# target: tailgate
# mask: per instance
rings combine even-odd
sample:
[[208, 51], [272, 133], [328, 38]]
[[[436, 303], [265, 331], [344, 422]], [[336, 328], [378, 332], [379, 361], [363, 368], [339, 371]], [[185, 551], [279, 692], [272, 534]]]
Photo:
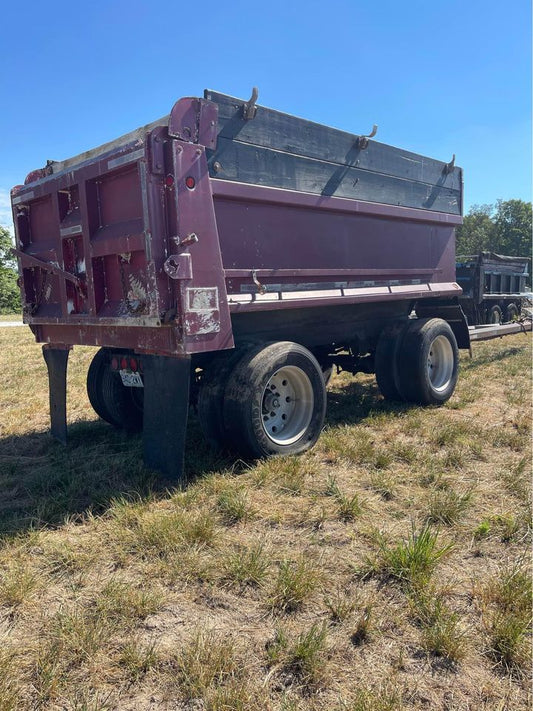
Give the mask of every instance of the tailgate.
[[154, 246], [150, 237], [150, 224], [154, 219], [145, 205], [147, 193], [146, 146], [137, 144], [123, 147], [116, 151], [46, 177], [17, 190], [12, 197], [18, 244], [17, 254], [22, 272], [25, 320], [29, 323], [92, 323], [103, 318], [117, 320], [127, 317], [129, 325], [136, 323], [157, 325], [160, 313], [167, 309], [169, 300], [168, 286], [154, 274], [154, 259], [162, 256], [163, 241]]
[[[112, 143], [65, 162], [49, 164], [45, 169], [29, 174], [25, 185], [12, 189], [12, 200], [25, 319], [41, 342], [116, 346], [169, 354], [190, 353], [227, 348], [233, 345], [205, 148], [179, 139], [174, 126], [172, 135], [165, 124], [151, 125]], [[178, 101], [169, 119], [181, 114], [195, 99]]]

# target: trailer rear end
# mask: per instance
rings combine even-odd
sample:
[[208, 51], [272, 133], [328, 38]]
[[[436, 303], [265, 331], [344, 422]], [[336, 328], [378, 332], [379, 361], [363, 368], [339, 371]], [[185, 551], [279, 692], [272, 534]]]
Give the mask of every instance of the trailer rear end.
[[522, 295], [525, 291], [529, 276], [530, 258], [501, 255], [489, 252], [482, 252], [473, 256], [458, 256], [456, 265], [457, 279], [463, 291], [460, 302], [470, 325], [495, 324], [517, 320], [521, 314]]
[[302, 451], [315, 442], [323, 425], [326, 402], [324, 380], [333, 367], [375, 373], [385, 398], [441, 403], [452, 395], [457, 375], [457, 347], [469, 347], [468, 329], [457, 299], [461, 291], [455, 280], [454, 227], [462, 222], [462, 172], [453, 159], [447, 164], [381, 144], [369, 136], [349, 134], [256, 105], [256, 95], [246, 102], [207, 90], [203, 98], [180, 98], [167, 117], [75, 158], [49, 163], [11, 191], [25, 320], [43, 346], [49, 373], [52, 432], [66, 440], [65, 377], [69, 350], [76, 344], [101, 346], [88, 374], [88, 394], [97, 413], [114, 425], [134, 429], [142, 427], [146, 464], [179, 477], [189, 400], [197, 403], [203, 428], [209, 440], [253, 456]]

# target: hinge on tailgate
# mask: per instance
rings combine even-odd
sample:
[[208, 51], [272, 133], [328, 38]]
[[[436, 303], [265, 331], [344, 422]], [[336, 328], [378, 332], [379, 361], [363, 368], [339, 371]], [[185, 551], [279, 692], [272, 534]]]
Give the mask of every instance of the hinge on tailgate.
[[201, 99], [191, 98], [182, 98], [175, 103], [170, 113], [168, 127], [168, 134], [172, 137], [188, 143], [196, 143], [211, 149], [216, 149], [217, 135], [218, 106], [212, 102]]
[[173, 254], [168, 257], [163, 266], [165, 272], [170, 278], [175, 280], [184, 279], [188, 280], [193, 278], [192, 270], [191, 255], [186, 253], [184, 254]]

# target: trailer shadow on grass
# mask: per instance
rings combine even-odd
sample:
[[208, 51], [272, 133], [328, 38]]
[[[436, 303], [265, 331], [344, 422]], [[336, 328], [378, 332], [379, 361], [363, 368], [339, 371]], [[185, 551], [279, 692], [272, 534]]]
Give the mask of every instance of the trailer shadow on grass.
[[[69, 425], [67, 447], [53, 440], [48, 432], [34, 432], [19, 436], [10, 436], [0, 440], [0, 536], [8, 537], [32, 528], [55, 527], [69, 520], [83, 519], [87, 514], [103, 515], [117, 497], [146, 498], [165, 497], [175, 485], [144, 466], [142, 456], [142, 437], [118, 431], [100, 420], [75, 422]], [[388, 404], [380, 397], [376, 386], [354, 380], [328, 391], [328, 410], [326, 428], [342, 424], [356, 424], [374, 413], [405, 411], [408, 406]], [[232, 469], [236, 474], [252, 462], [242, 462], [236, 467], [236, 457], [227, 453], [217, 453], [210, 449], [202, 435], [197, 417], [191, 407], [185, 455], [185, 468], [189, 481], [193, 482], [210, 472]]]
[[392, 413], [402, 414], [417, 406], [411, 404], [384, 400], [379, 391], [377, 384], [373, 378], [361, 382], [355, 379], [339, 387], [334, 387], [328, 391], [328, 402], [325, 426], [330, 427], [341, 425], [355, 425], [370, 417], [386, 413]]
[[478, 344], [474, 343], [473, 345], [476, 350], [474, 358], [464, 358], [461, 364], [461, 369], [464, 371], [476, 370], [492, 363], [496, 363], [516, 356], [525, 353], [528, 348], [528, 342], [521, 346], [508, 347], [496, 352], [491, 351], [487, 349], [483, 349], [484, 344]]
[[[89, 514], [102, 515], [117, 497], [139, 498], [166, 496], [172, 485], [144, 466], [142, 458], [142, 439], [140, 435], [130, 435], [116, 430], [102, 421], [81, 421], [69, 425], [67, 447], [52, 439], [48, 432], [38, 432], [4, 438], [0, 442], [0, 486], [2, 493], [0, 504], [0, 536], [11, 536], [28, 529], [59, 526], [66, 520], [75, 520]], [[186, 456], [187, 468], [193, 478], [224, 465], [220, 457], [211, 452], [192, 421]]]

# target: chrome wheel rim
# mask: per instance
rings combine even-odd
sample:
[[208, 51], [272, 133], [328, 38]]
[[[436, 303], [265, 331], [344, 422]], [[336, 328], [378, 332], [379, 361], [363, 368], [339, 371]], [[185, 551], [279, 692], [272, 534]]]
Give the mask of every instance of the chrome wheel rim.
[[436, 338], [431, 344], [429, 349], [427, 361], [427, 374], [433, 388], [439, 392], [445, 390], [448, 386], [451, 380], [454, 369], [454, 354], [452, 346], [448, 338], [442, 335]]
[[302, 369], [296, 366], [285, 366], [276, 371], [270, 378], [262, 393], [262, 425], [265, 433], [272, 442], [279, 445], [289, 445], [297, 441], [305, 432], [311, 422], [314, 405], [314, 394], [310, 379]]

